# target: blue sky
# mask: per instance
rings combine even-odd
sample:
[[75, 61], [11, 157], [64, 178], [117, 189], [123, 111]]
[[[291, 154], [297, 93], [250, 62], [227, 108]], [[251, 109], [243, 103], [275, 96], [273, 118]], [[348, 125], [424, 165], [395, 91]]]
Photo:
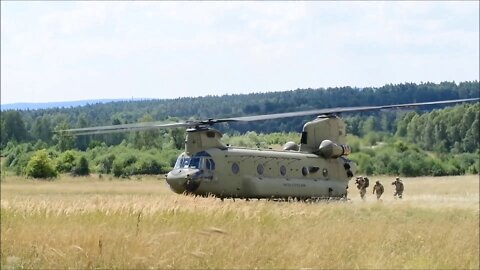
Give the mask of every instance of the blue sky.
[[479, 80], [479, 2], [414, 2], [154, 2], [103, 1], [61, 2], [27, 2], [1, 1], [1, 103], [30, 102], [47, 102], [110, 98], [168, 98], [290, 90], [294, 89], [345, 86], [381, 86], [389, 83], [459, 81]]

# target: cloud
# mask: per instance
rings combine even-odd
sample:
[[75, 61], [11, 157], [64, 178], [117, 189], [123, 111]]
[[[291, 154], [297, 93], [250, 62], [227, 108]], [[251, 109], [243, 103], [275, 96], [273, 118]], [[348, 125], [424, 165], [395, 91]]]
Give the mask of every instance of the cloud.
[[384, 83], [420, 80], [478, 79], [479, 26], [478, 2], [205, 2], [88, 2], [2, 2], [1, 26], [2, 40], [2, 103], [20, 101], [26, 97], [44, 101], [77, 98], [75, 99], [129, 97], [134, 93], [142, 97], [173, 97], [177, 94], [198, 95], [224, 93], [232, 89], [239, 91], [287, 90], [302, 87], [323, 87], [339, 85], [380, 85]]

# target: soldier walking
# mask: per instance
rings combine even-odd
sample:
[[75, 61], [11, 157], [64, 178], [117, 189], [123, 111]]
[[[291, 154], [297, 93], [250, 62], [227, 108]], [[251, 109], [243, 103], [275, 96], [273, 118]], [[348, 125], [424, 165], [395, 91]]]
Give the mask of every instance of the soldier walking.
[[375, 185], [373, 187], [373, 194], [377, 194], [376, 195], [378, 201], [384, 192], [384, 188], [382, 184], [377, 180]]
[[398, 177], [396, 177], [396, 179], [393, 183], [392, 181], [392, 185], [395, 185], [395, 189], [394, 198], [396, 199], [398, 195], [399, 200], [400, 199], [402, 199], [402, 195], [404, 190], [404, 186], [400, 178]]
[[366, 189], [368, 186], [368, 181], [364, 178], [361, 176], [360, 176], [356, 178], [357, 189], [359, 189], [361, 198], [363, 200], [365, 200], [366, 190]]

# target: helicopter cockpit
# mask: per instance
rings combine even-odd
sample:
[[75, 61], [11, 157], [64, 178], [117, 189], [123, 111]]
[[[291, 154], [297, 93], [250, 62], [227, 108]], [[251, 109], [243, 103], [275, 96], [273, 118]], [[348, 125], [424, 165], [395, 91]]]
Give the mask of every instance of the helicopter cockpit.
[[178, 193], [182, 193], [186, 191], [192, 192], [197, 189], [201, 181], [206, 180], [212, 180], [214, 175], [215, 163], [211, 157], [207, 152], [203, 151], [190, 157], [184, 153], [180, 154], [176, 162], [173, 170], [167, 174], [167, 182], [174, 191]]
[[215, 164], [211, 157], [208, 153], [204, 152], [201, 152], [191, 157], [183, 153], [178, 157], [174, 167], [174, 171], [176, 169], [195, 169], [206, 170], [210, 171], [215, 170]]

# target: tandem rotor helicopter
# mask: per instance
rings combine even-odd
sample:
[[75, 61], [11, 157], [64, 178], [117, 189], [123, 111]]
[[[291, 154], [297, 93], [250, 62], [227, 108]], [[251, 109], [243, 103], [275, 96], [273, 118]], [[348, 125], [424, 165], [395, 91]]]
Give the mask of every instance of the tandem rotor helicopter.
[[[166, 181], [173, 191], [180, 194], [191, 194], [205, 196], [211, 195], [221, 198], [240, 198], [244, 199], [277, 198], [317, 199], [328, 198], [347, 199], [348, 182], [356, 174], [356, 164], [347, 158], [351, 151], [350, 147], [346, 144], [346, 124], [336, 115], [340, 113], [369, 111], [400, 108], [409, 108], [427, 105], [436, 105], [478, 101], [479, 98], [378, 106], [348, 107], [330, 108], [314, 110], [249, 116], [169, 123], [152, 122], [83, 128], [64, 130], [74, 135], [85, 135], [186, 127], [185, 151], [179, 156], [173, 169], [166, 175]], [[284, 145], [282, 150], [241, 148], [226, 145], [221, 142], [222, 134], [211, 126], [219, 123], [244, 122], [277, 119], [310, 115], [318, 115], [315, 119], [304, 124], [300, 144], [289, 142]]]

